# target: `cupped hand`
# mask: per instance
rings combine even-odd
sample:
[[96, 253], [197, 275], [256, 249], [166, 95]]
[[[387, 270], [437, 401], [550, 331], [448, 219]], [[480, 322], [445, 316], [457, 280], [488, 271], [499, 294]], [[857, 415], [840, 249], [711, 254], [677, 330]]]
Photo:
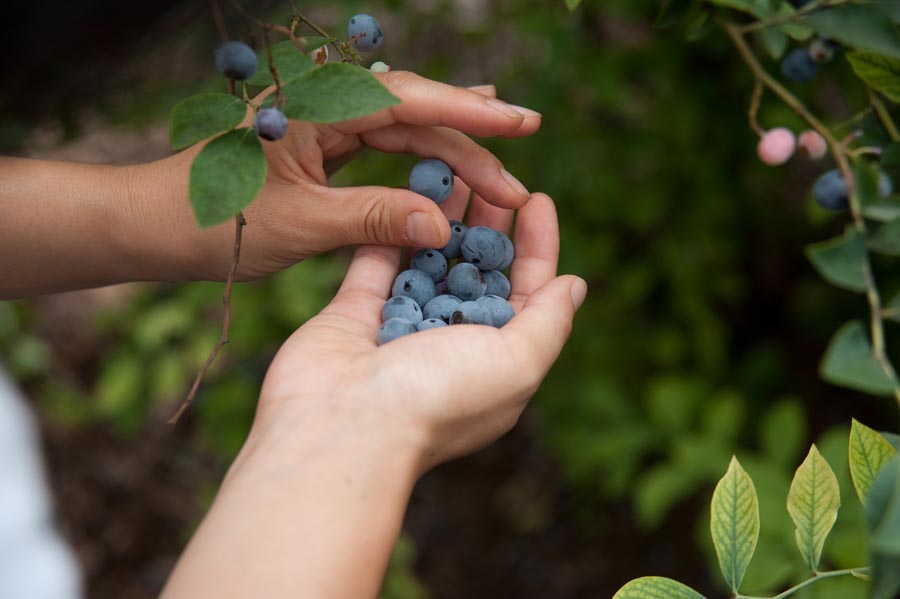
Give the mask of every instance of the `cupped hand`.
[[[559, 240], [555, 209], [550, 197], [537, 193], [517, 214], [514, 239], [516, 254], [510, 277], [512, 289], [510, 301], [518, 314], [502, 329], [477, 325], [453, 325], [406, 336], [379, 347], [375, 343], [381, 312], [401, 263], [400, 249], [367, 245], [358, 249], [336, 298], [320, 313], [295, 332], [279, 350], [266, 376], [251, 438], [302, 436], [310, 412], [344, 413], [343, 432], [380, 435], [393, 444], [399, 439], [414, 452], [421, 470], [483, 447], [510, 429], [558, 356], [570, 332], [574, 314], [587, 293], [583, 280], [573, 276], [556, 276]], [[508, 232], [513, 222], [513, 211], [489, 205], [478, 195], [473, 195], [468, 218], [469, 225], [485, 225]], [[443, 206], [449, 218], [461, 218], [468, 202], [468, 191], [463, 184]]]
[[[374, 185], [342, 188], [328, 186], [328, 176], [366, 147], [389, 153], [408, 153], [445, 160], [457, 175], [456, 184], [464, 182], [494, 206], [512, 209], [521, 207], [530, 199], [527, 189], [502, 167], [501, 162], [467, 135], [517, 137], [533, 134], [541, 124], [539, 113], [498, 100], [493, 85], [467, 89], [431, 81], [408, 72], [394, 71], [375, 75], [402, 103], [368, 116], [330, 125], [290, 121], [287, 136], [276, 142], [262, 141], [268, 161], [268, 177], [258, 198], [244, 211], [246, 222], [238, 279], [253, 279], [277, 272], [307, 257], [345, 245], [364, 244], [441, 247], [449, 241], [449, 225], [438, 206], [425, 197], [407, 190]], [[170, 187], [169, 202], [159, 202], [158, 193], [140, 205], [136, 220], [145, 224], [144, 229], [152, 232], [156, 243], [188, 244], [187, 278], [224, 279], [231, 265], [234, 224], [225, 223], [202, 232], [196, 225], [187, 197], [187, 182], [192, 158], [201, 150], [198, 146], [149, 166], [150, 173], [135, 184], [146, 185], [147, 177]]]

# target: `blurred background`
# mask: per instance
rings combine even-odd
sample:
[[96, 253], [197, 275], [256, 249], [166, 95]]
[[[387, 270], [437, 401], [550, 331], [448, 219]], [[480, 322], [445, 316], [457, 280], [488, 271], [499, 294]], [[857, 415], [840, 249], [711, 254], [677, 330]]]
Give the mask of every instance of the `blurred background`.
[[[674, 577], [711, 596], [725, 596], [708, 538], [708, 505], [713, 486], [735, 452], [756, 482], [763, 521], [760, 543], [743, 591], [762, 593], [799, 576], [803, 570], [784, 503], [790, 478], [813, 440], [837, 470], [845, 502], [823, 558], [830, 567], [862, 565], [864, 544], [858, 501], [853, 500], [845, 458], [850, 417], [881, 429], [896, 428], [896, 408], [889, 402], [829, 386], [817, 377], [818, 362], [834, 329], [866, 311], [864, 298], [830, 287], [818, 277], [803, 255], [803, 245], [841, 233], [844, 222], [818, 211], [808, 196], [812, 180], [831, 165], [797, 158], [775, 170], [755, 159], [756, 138], [745, 120], [752, 80], [720, 30], [688, 42], [682, 29], [653, 30], [659, 0], [588, 0], [572, 14], [561, 0], [420, 0], [409, 2], [300, 3], [305, 14], [338, 36], [355, 12], [373, 13], [381, 22], [386, 43], [373, 59], [459, 85], [495, 83], [502, 98], [544, 113], [543, 127], [529, 140], [483, 140], [530, 189], [548, 192], [558, 203], [562, 233], [561, 271], [583, 275], [591, 289], [567, 348], [514, 431], [479, 454], [441, 466], [418, 483], [382, 594], [385, 599], [609, 597], [630, 578], [652, 574]], [[60, 528], [78, 555], [90, 598], [142, 599], [156, 596], [248, 431], [262, 375], [282, 340], [329, 301], [341, 279], [350, 253], [342, 251], [309, 260], [268, 280], [234, 287], [232, 339], [208, 375], [191, 414], [173, 429], [163, 424], [220, 333], [222, 284], [138, 284], [0, 303], [0, 357], [36, 411]], [[8, 90], [0, 102], [0, 144], [7, 155], [124, 165], [169, 155], [167, 114], [175, 103], [193, 93], [223, 88], [211, 60], [217, 40], [208, 3], [171, 1], [132, 3], [6, 3], [1, 48]], [[840, 56], [813, 83], [791, 87], [828, 122], [840, 123], [865, 106], [867, 97]], [[335, 185], [372, 184], [403, 186], [415, 158], [369, 152], [335, 176]], [[864, 586], [853, 578], [805, 590], [796, 597], [864, 597]], [[759, 116], [763, 127], [803, 128], [787, 109], [766, 96]], [[245, 8], [270, 21], [288, 23], [288, 2], [245, 2]], [[226, 1], [225, 14], [232, 37], [255, 35]], [[900, 281], [889, 269], [881, 277], [885, 289], [896, 290]]]

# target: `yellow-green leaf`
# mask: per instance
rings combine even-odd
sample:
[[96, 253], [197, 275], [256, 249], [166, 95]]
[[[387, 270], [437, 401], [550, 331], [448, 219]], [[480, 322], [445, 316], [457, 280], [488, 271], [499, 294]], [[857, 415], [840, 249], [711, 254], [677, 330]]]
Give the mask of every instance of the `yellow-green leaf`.
[[840, 505], [840, 493], [837, 480], [829, 464], [821, 455], [815, 445], [812, 445], [807, 457], [796, 471], [788, 494], [787, 508], [795, 526], [795, 538], [799, 549], [806, 563], [813, 572], [817, 570], [825, 540], [835, 523]]
[[847, 54], [847, 58], [856, 74], [870, 87], [882, 93], [894, 102], [900, 103], [900, 59], [882, 55], [872, 52], [864, 52], [856, 51]]
[[652, 576], [647, 576], [630, 581], [625, 585], [614, 595], [613, 599], [705, 599], [704, 596], [683, 584], [668, 578]]
[[711, 509], [711, 534], [721, 569], [726, 582], [733, 592], [737, 593], [756, 548], [760, 529], [758, 498], [752, 479], [741, 466], [736, 457], [732, 457], [728, 470], [717, 485], [712, 498]]
[[865, 505], [869, 491], [876, 476], [889, 461], [897, 455], [897, 451], [881, 434], [853, 419], [849, 439], [849, 461], [850, 471], [854, 486], [861, 502]]

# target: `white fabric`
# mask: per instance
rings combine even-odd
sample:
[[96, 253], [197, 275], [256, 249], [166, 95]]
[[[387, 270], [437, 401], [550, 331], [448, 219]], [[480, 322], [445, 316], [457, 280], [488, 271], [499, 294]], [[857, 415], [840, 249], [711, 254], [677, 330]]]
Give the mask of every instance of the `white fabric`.
[[53, 526], [51, 501], [43, 470], [35, 422], [24, 400], [0, 367], [0, 599], [76, 599], [83, 596], [81, 576], [75, 557]]

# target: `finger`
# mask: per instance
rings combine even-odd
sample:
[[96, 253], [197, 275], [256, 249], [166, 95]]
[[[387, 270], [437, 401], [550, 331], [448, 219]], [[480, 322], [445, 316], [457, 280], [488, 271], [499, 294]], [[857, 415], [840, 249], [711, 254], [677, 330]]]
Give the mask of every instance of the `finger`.
[[375, 332], [381, 323], [381, 313], [385, 300], [390, 294], [392, 284], [397, 274], [400, 262], [401, 248], [364, 245], [356, 249], [345, 278], [336, 296], [318, 316], [308, 322], [307, 329], [321, 325], [328, 327], [332, 341], [340, 334], [349, 333], [349, 339], [362, 340], [364, 347], [374, 346]]
[[485, 84], [481, 85], [470, 86], [466, 88], [469, 90], [487, 97], [491, 97], [496, 98], [497, 94], [496, 86], [492, 84]]
[[525, 302], [534, 292], [556, 276], [559, 253], [559, 234], [557, 217], [555, 207], [550, 197], [541, 193], [535, 193], [528, 204], [519, 211], [516, 223], [514, 240], [515, 248], [515, 257], [510, 274], [511, 292], [509, 300], [518, 311]]
[[471, 189], [458, 177], [454, 177], [454, 187], [449, 198], [439, 206], [448, 220], [462, 221], [465, 215], [471, 194]]
[[527, 202], [530, 194], [523, 184], [505, 169], [502, 164], [493, 154], [459, 131], [440, 127], [419, 127], [408, 125], [396, 125], [359, 135], [364, 143], [380, 151], [395, 153], [413, 153], [424, 158], [439, 158], [447, 163], [453, 171], [458, 176], [477, 193], [494, 205], [505, 208], [519, 208]]
[[375, 75], [390, 92], [400, 99], [400, 103], [367, 116], [335, 124], [334, 129], [349, 134], [355, 134], [399, 123], [430, 126], [446, 126], [477, 136], [492, 136], [512, 134], [529, 120], [528, 128], [532, 133], [539, 125], [542, 115], [532, 110], [521, 107], [515, 107], [493, 97], [463, 88], [432, 81], [406, 71], [391, 71]]
[[391, 286], [397, 275], [400, 262], [401, 248], [368, 245], [364, 245], [357, 248], [351, 261], [348, 271], [338, 292], [337, 297], [345, 296], [349, 294], [361, 294], [376, 297], [382, 301], [390, 295]]
[[512, 358], [509, 363], [515, 372], [510, 374], [525, 377], [532, 377], [531, 384], [536, 388], [560, 353], [571, 331], [574, 314], [583, 302], [587, 291], [585, 281], [571, 274], [552, 279], [530, 296], [523, 310], [500, 330], [506, 342], [506, 351]]
[[477, 194], [473, 194], [469, 207], [467, 222], [468, 226], [485, 226], [503, 233], [509, 236], [514, 216], [514, 211], [509, 209], [499, 208], [488, 203]]

